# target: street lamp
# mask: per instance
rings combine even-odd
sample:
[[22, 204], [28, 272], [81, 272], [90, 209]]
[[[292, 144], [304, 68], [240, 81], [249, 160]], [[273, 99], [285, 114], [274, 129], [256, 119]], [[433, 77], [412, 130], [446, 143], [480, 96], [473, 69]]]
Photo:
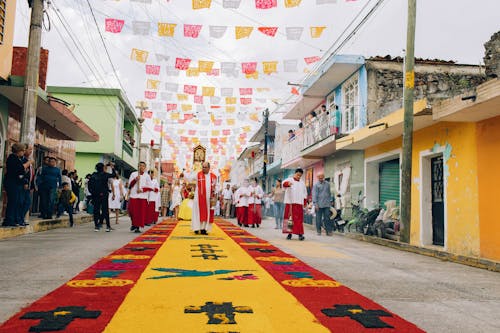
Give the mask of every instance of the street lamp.
[[148, 105], [147, 102], [143, 101], [138, 101], [136, 104], [136, 108], [140, 110], [139, 116], [137, 120], [138, 120], [139, 124], [139, 128], [138, 149], [138, 168], [139, 170], [139, 165], [141, 161], [141, 150], [142, 130], [142, 126], [145, 120], [143, 116], [143, 112], [148, 109]]

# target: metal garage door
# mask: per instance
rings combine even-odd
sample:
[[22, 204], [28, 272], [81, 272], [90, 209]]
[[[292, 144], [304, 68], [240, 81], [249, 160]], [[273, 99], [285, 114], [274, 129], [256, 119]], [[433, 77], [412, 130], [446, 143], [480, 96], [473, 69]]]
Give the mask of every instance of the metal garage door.
[[400, 168], [399, 159], [396, 159], [388, 161], [379, 164], [379, 202], [382, 207], [386, 201], [391, 200], [396, 200], [396, 205], [399, 206], [400, 196]]

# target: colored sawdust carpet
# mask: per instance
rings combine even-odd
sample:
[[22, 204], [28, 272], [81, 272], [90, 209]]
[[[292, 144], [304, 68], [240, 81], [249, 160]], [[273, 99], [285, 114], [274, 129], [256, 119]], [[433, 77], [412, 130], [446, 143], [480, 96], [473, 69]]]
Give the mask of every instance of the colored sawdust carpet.
[[209, 235], [196, 235], [190, 231], [189, 223], [168, 221], [158, 224], [126, 245], [85, 270], [70, 281], [27, 307], [0, 326], [0, 332], [120, 332], [253, 332], [424, 332], [417, 327], [292, 256], [224, 220], [218, 220]]

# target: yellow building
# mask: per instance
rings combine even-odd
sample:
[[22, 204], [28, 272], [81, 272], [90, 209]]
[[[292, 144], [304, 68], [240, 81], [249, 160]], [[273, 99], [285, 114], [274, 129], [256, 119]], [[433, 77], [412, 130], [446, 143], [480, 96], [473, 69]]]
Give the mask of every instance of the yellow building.
[[[412, 174], [411, 244], [445, 251], [453, 254], [500, 261], [500, 233], [498, 233], [497, 193], [500, 189], [500, 175], [496, 171], [500, 163], [500, 79], [493, 79], [477, 86], [474, 92], [443, 101], [431, 106], [424, 99], [415, 103]], [[337, 141], [337, 150], [365, 150], [365, 169], [364, 186], [367, 206], [378, 204], [382, 196], [380, 184], [382, 180], [381, 167], [389, 162], [400, 165], [402, 146], [403, 109], [400, 109], [370, 125]]]
[[16, 7], [16, 0], [0, 0], [0, 80], [7, 80], [10, 75], [11, 69], [12, 60], [13, 52], [13, 40], [14, 26]]

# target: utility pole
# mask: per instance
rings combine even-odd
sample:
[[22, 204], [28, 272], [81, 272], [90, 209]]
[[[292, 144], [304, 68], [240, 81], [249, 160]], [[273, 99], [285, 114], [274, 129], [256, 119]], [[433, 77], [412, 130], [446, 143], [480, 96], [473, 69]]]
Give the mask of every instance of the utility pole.
[[265, 194], [266, 192], [267, 174], [268, 152], [268, 129], [269, 109], [267, 108], [263, 111], [264, 123], [264, 147], [263, 168], [263, 178], [262, 187]]
[[[135, 107], [140, 110], [139, 111], [139, 118], [137, 119], [139, 123], [139, 129], [138, 148], [138, 161], [140, 164], [141, 160], [141, 151], [142, 131], [142, 126], [145, 120], [143, 117], [143, 112], [148, 109], [148, 105], [147, 102], [143, 101], [138, 101]], [[139, 166], [138, 164], [138, 168], [139, 170]]]
[[163, 130], [164, 122], [162, 119], [161, 123], [160, 140], [159, 163], [158, 172], [158, 184], [161, 184], [162, 162], [162, 158], [163, 140]]
[[412, 162], [413, 121], [414, 83], [415, 83], [414, 64], [415, 25], [416, 21], [416, 0], [408, 0], [408, 12], [407, 35], [407, 40], [405, 62], [404, 87], [404, 119], [402, 151], [401, 208], [401, 221], [402, 227], [400, 236], [400, 240], [406, 243], [410, 243], [411, 225], [411, 212]]
[[39, 78], [40, 53], [42, 29], [43, 11], [43, 0], [29, 0], [29, 4], [32, 9], [31, 16], [29, 37], [27, 59], [27, 66], [26, 70], [22, 112], [21, 119], [20, 142], [33, 146], [35, 139], [36, 118]]

